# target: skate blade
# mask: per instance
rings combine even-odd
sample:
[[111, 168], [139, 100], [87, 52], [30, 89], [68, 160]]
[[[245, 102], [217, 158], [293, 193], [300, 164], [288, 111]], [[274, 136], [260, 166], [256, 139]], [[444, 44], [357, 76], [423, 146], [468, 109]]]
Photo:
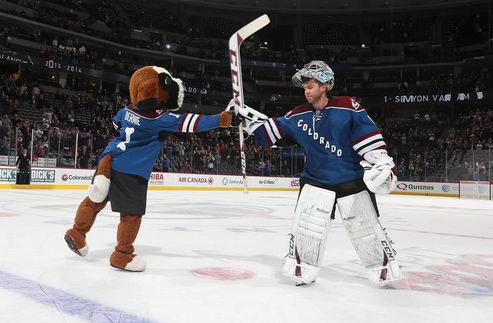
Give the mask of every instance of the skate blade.
[[296, 282], [295, 285], [298, 286], [306, 286], [311, 285], [317, 281], [315, 280], [313, 280], [313, 281], [309, 283], [301, 282]]

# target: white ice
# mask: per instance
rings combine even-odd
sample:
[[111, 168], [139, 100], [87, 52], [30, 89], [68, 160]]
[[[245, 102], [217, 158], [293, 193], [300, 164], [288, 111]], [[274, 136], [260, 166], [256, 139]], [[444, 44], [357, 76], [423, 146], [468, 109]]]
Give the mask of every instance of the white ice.
[[[117, 316], [104, 313], [79, 315], [79, 311], [91, 311], [91, 307], [62, 297], [54, 298], [51, 288], [95, 304], [133, 315], [141, 321], [189, 323], [278, 322], [286, 323], [347, 322], [493, 322], [493, 201], [480, 201], [395, 195], [378, 198], [383, 221], [395, 243], [404, 273], [404, 279], [392, 288], [380, 289], [370, 284], [338, 218], [329, 236], [323, 267], [315, 284], [297, 288], [279, 272], [288, 247], [288, 235], [297, 192], [255, 192], [245, 195], [239, 192], [197, 191], [149, 191], [147, 211], [136, 244], [136, 252], [147, 260], [148, 268], [144, 273], [131, 273], [115, 270], [109, 266], [108, 259], [115, 244], [118, 215], [107, 206], [98, 217], [92, 230], [87, 237], [90, 248], [88, 256], [82, 259], [70, 251], [63, 240], [64, 233], [72, 224], [75, 211], [85, 192], [54, 190], [0, 190], [0, 277], [16, 277], [15, 282], [0, 282], [0, 322], [127, 322]], [[251, 278], [235, 280], [220, 279], [193, 273], [204, 268], [215, 268], [216, 272], [231, 270], [254, 274]], [[28, 293], [19, 288], [24, 279]], [[39, 302], [43, 296], [53, 302]]]

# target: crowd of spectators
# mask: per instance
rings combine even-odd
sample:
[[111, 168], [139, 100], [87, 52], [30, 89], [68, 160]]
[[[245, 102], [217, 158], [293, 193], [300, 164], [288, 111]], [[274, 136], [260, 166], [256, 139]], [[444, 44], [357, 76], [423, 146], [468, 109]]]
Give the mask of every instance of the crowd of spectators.
[[[95, 137], [100, 146], [104, 146], [108, 137], [106, 130], [108, 125], [105, 113], [107, 108], [87, 95], [77, 93], [73, 95], [44, 93], [38, 83], [32, 81], [28, 75], [1, 73], [0, 78], [0, 105], [1, 121], [0, 128], [1, 150], [3, 155], [11, 154], [16, 151], [24, 148], [31, 150], [31, 138], [34, 138], [33, 153], [33, 160], [53, 156], [57, 158], [63, 156], [64, 160], [60, 161], [62, 165], [68, 163], [67, 159], [74, 156], [75, 134], [79, 131], [82, 145], [86, 135], [86, 130], [81, 120], [83, 114], [94, 114], [95, 108], [99, 108], [100, 114], [93, 122], [93, 129], [100, 129]], [[104, 118], [104, 122], [99, 121]]]
[[[80, 94], [70, 95], [44, 93], [36, 82], [31, 82], [15, 74], [3, 73], [1, 77], [0, 88], [0, 121], [1, 155], [10, 155], [21, 149], [31, 150], [31, 135], [34, 140], [33, 151], [33, 162], [37, 161], [41, 158], [56, 158], [58, 166], [74, 166], [75, 150], [77, 145], [77, 167], [86, 168], [93, 168], [97, 165], [98, 157], [108, 142], [114, 135], [111, 119], [121, 107], [128, 104], [128, 100], [123, 98], [118, 94], [109, 95], [105, 93], [97, 95], [84, 95]], [[193, 135], [177, 134], [169, 137], [163, 144], [163, 151], [154, 169], [162, 171], [217, 173], [237, 173], [239, 163], [239, 148], [237, 135], [233, 129]], [[263, 154], [262, 149], [250, 140], [246, 156], [251, 160], [256, 160]], [[273, 166], [261, 167], [256, 163], [249, 166], [255, 174], [273, 174]], [[267, 159], [279, 160], [279, 153], [275, 151], [265, 155]], [[82, 122], [82, 112], [90, 112], [91, 116], [89, 122]], [[21, 120], [19, 113], [25, 117]]]
[[[128, 2], [103, 1], [101, 6], [96, 8], [84, 1], [68, 0], [61, 2], [49, 1], [57, 6], [56, 9], [40, 2], [25, 0], [7, 0], [30, 9], [46, 8], [56, 10], [61, 7], [74, 8], [87, 15], [92, 15], [110, 25], [126, 26], [133, 23], [133, 28], [155, 28], [158, 24], [161, 28], [181, 26], [172, 34], [166, 33], [158, 40], [150, 40], [147, 45], [139, 42], [131, 42], [132, 45], [145, 47], [162, 51], [171, 51], [196, 57], [224, 59], [227, 52], [226, 40], [203, 37], [206, 28], [200, 27], [200, 23], [187, 23], [165, 10], [157, 11], [144, 8], [136, 9], [135, 5]], [[15, 35], [21, 34], [26, 39], [34, 40], [45, 45], [40, 53], [42, 57], [66, 64], [79, 65], [87, 64], [100, 70], [117, 72], [128, 76], [137, 66], [156, 63], [146, 58], [127, 55], [120, 50], [116, 51], [110, 47], [94, 49], [87, 46], [76, 37], [64, 37], [39, 30], [22, 30], [14, 25], [0, 25], [0, 41], [10, 34]], [[256, 36], [249, 39], [254, 45], [244, 46], [242, 57], [273, 62], [292, 62], [299, 63], [313, 59], [321, 59], [331, 63], [345, 62], [348, 57], [367, 55], [386, 55], [385, 48], [399, 48], [399, 46], [385, 46], [382, 53], [382, 47], [364, 48], [357, 44], [334, 47], [313, 47], [301, 53], [293, 45], [281, 51], [272, 50], [267, 43]], [[463, 75], [459, 78], [448, 73], [425, 75], [426, 71], [422, 71], [421, 80], [415, 74], [397, 76], [398, 72], [388, 78], [379, 78], [383, 82], [395, 82], [398, 86], [394, 89], [384, 88], [379, 91], [386, 91], [385, 95], [393, 95], [393, 92], [404, 94], [449, 93], [455, 89], [478, 91], [485, 88], [478, 74], [473, 74], [469, 80]], [[224, 95], [231, 92], [229, 80], [229, 71], [221, 71], [222, 81], [218, 81], [218, 73], [195, 72], [191, 78], [177, 74], [196, 90], [199, 95], [187, 95], [187, 101], [196, 104], [221, 105], [225, 103]], [[254, 69], [248, 76], [245, 72], [245, 93], [254, 99], [264, 95], [271, 95], [274, 101], [278, 99], [277, 94], [293, 94], [293, 89], [286, 87], [278, 91], [268, 87], [264, 89], [256, 85], [252, 88], [248, 86], [266, 78], [266, 73], [260, 69], [259, 76]], [[374, 23], [370, 29], [374, 33], [388, 34], [390, 30], [405, 34], [412, 30], [419, 34], [421, 30], [427, 30], [431, 22], [426, 18], [426, 27], [405, 18], [399, 19], [395, 18], [393, 23]], [[372, 79], [361, 77], [361, 85], [356, 92], [352, 89], [351, 78], [339, 73], [334, 91], [335, 95], [350, 95], [363, 96], [368, 93], [375, 94], [379, 90], [373, 87]], [[116, 29], [111, 31], [115, 34], [109, 38], [101, 32], [88, 27], [80, 32], [68, 25], [60, 27], [119, 42], [125, 43], [125, 34], [118, 34]], [[484, 15], [480, 14], [480, 25], [475, 13], [468, 22], [480, 29], [483, 35], [485, 26]], [[76, 84], [68, 82], [66, 87], [76, 90], [88, 89], [82, 80]], [[233, 23], [231, 19], [226, 19], [227, 23], [214, 23], [229, 32]], [[75, 12], [71, 15], [88, 22], [92, 20]], [[150, 15], [148, 20], [137, 18], [141, 15]], [[374, 43], [385, 44], [385, 41], [374, 39]], [[7, 10], [11, 13], [20, 15], [18, 11]], [[286, 34], [289, 29], [281, 26], [276, 28], [283, 28]], [[283, 101], [282, 108], [289, 108]], [[339, 33], [344, 29], [334, 28]], [[160, 23], [159, 16], [164, 17]], [[272, 92], [266, 94], [264, 90]]]
[[[441, 58], [456, 55], [458, 46], [486, 43], [489, 33], [493, 30], [492, 18], [483, 12], [481, 6], [474, 8], [465, 15], [456, 16], [452, 14], [439, 18], [428, 14], [418, 18], [403, 17], [399, 16], [390, 20], [385, 16], [368, 25], [347, 25], [339, 23], [312, 23], [306, 20], [302, 26], [301, 38], [302, 44], [295, 46], [295, 26], [270, 26], [275, 32], [266, 32], [249, 40], [252, 44], [244, 52], [244, 58], [280, 63], [297, 63], [307, 61], [316, 56], [332, 63], [346, 63], [349, 56], [359, 58], [361, 63], [368, 62], [375, 63], [367, 57], [376, 56], [401, 55], [408, 59], [427, 60]], [[12, 14], [69, 30], [131, 46], [212, 59], [227, 59], [227, 38], [244, 23], [227, 17], [212, 17], [192, 15], [187, 19], [182, 19], [172, 12], [149, 2], [148, 7], [125, 1], [104, 0], [99, 2], [70, 0], [61, 2], [53, 1], [44, 2], [27, 0], [6, 0], [19, 6], [15, 9], [7, 8], [2, 10]], [[434, 29], [442, 31], [443, 46], [422, 45], [422, 41], [430, 43]], [[144, 38], [134, 38], [131, 32], [148, 28], [157, 32], [148, 33]], [[105, 28], [96, 28], [92, 25], [97, 21], [104, 23]], [[386, 46], [391, 43], [400, 43], [404, 46]], [[304, 47], [302, 53], [295, 47]]]
[[413, 113], [409, 118], [389, 121], [382, 120], [381, 124], [383, 134], [390, 152], [394, 157], [400, 179], [419, 180], [451, 180], [470, 179], [474, 178], [484, 180], [488, 179], [488, 161], [493, 157], [490, 153], [493, 146], [493, 133], [488, 125], [493, 115], [493, 109], [472, 109], [462, 112], [458, 116], [454, 117], [449, 113], [433, 111], [422, 113]]
[[[49, 95], [40, 90], [38, 84], [20, 75], [4, 73], [0, 77], [0, 155], [15, 155], [19, 149], [31, 149], [31, 135], [34, 139], [33, 152], [33, 162], [43, 158], [57, 159], [57, 165], [73, 167], [77, 148], [76, 168], [93, 168], [97, 165], [98, 157], [106, 145], [115, 135], [110, 118], [129, 101], [118, 94], [103, 93], [96, 95]], [[372, 115], [382, 129], [389, 150], [395, 160], [399, 178], [406, 180], [432, 180], [487, 179], [489, 175], [489, 162], [493, 145], [493, 131], [490, 126], [493, 121], [493, 109], [479, 108], [462, 111], [455, 117], [443, 109], [412, 113], [406, 118], [378, 114]], [[163, 143], [163, 150], [155, 166], [156, 171], [215, 173], [238, 173], [240, 161], [237, 133], [235, 129], [195, 134], [177, 134], [169, 136]], [[247, 147], [248, 173], [259, 175], [297, 175], [302, 168], [303, 158], [296, 147], [265, 150], [248, 138]], [[19, 114], [41, 111], [40, 118], [19, 118]], [[91, 116], [89, 122], [82, 122], [81, 111], [89, 111]], [[43, 104], [39, 105], [40, 98], [47, 97]]]
[[45, 42], [46, 46], [42, 50], [41, 54], [47, 59], [52, 59], [61, 58], [64, 64], [79, 65], [79, 63], [89, 62], [91, 59], [90, 53], [86, 48], [85, 44], [79, 43], [79, 39], [72, 39], [62, 40], [58, 37], [54, 37], [51, 42], [51, 46]]

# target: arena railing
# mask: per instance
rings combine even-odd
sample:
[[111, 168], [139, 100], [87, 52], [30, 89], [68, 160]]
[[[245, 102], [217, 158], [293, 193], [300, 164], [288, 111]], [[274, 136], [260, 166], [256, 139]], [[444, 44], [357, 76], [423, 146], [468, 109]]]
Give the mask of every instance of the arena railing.
[[[44, 129], [37, 127], [29, 131], [28, 137], [20, 128], [10, 128], [0, 127], [0, 166], [15, 166], [18, 154], [27, 149], [32, 167], [95, 168], [100, 154], [109, 141], [106, 135], [80, 131], [75, 128], [67, 129], [54, 128]], [[493, 163], [493, 146], [485, 147], [477, 145], [467, 149], [438, 149], [419, 147], [400, 153], [398, 148], [391, 153], [396, 163], [397, 175], [400, 181], [412, 181], [459, 182], [460, 180], [493, 181], [492, 167]], [[240, 174], [239, 150], [234, 143], [220, 144], [218, 137], [206, 140], [198, 136], [188, 138], [185, 142], [179, 138], [165, 142], [153, 170], [160, 171], [191, 173], [226, 174]], [[247, 172], [251, 175], [296, 177], [302, 172], [305, 158], [303, 150], [295, 145], [287, 147], [274, 147], [266, 150], [249, 142], [247, 146]]]

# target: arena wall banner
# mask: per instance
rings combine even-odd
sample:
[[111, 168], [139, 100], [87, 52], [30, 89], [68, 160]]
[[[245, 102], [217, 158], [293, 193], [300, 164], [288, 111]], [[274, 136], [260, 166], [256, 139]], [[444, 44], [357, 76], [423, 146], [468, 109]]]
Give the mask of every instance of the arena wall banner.
[[2, 185], [9, 184], [15, 184], [16, 180], [16, 168], [14, 167], [13, 167], [4, 166], [0, 167], [0, 187], [2, 187]]
[[[53, 168], [32, 168], [31, 173], [31, 185], [27, 186], [19, 186], [15, 185], [16, 177], [16, 171], [15, 167], [6, 167], [0, 167], [0, 188], [63, 189], [85, 189], [90, 184], [95, 170], [81, 169]], [[192, 174], [178, 173], [170, 173], [152, 172], [149, 184], [149, 190], [243, 190], [243, 183], [242, 176], [227, 175]], [[267, 191], [271, 190], [286, 191], [295, 191], [299, 190], [299, 180], [295, 178], [265, 177], [257, 177], [253, 176], [248, 178], [249, 182], [249, 189]]]
[[[95, 170], [85, 169], [51, 168], [32, 168], [31, 185], [27, 186], [15, 186], [16, 174], [15, 167], [4, 166], [0, 168], [0, 188], [65, 189], [85, 189], [90, 184]], [[242, 176], [232, 175], [169, 173], [153, 172], [150, 179], [149, 190], [243, 190]], [[459, 197], [459, 183], [423, 182], [399, 181], [393, 194]], [[248, 180], [249, 189], [253, 191], [298, 191], [300, 184], [298, 178], [276, 177], [264, 177], [250, 176]]]
[[[242, 176], [232, 175], [189, 174], [171, 173], [152, 173], [149, 185], [151, 190], [172, 189], [195, 190], [243, 190], [243, 181]], [[299, 180], [295, 178], [265, 177], [248, 177], [249, 190], [288, 190], [295, 191], [299, 189]]]
[[435, 103], [466, 102], [486, 102], [488, 98], [488, 92], [484, 91], [472, 92], [461, 91], [457, 91], [457, 92], [445, 94], [441, 94], [437, 93], [433, 94], [412, 94], [406, 95], [384, 96], [384, 103], [404, 104], [423, 103]]
[[392, 194], [417, 195], [434, 196], [459, 197], [459, 184], [457, 183], [426, 182], [417, 182], [399, 181], [396, 189]]

